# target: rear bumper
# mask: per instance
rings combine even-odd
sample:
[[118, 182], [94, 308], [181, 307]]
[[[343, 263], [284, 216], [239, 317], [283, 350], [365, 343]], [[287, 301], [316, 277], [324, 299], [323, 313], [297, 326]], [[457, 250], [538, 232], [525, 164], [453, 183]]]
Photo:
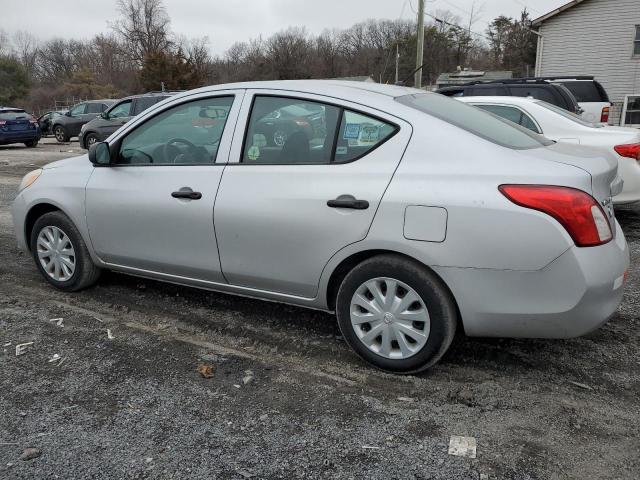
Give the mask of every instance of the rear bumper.
[[517, 271], [447, 268], [435, 267], [437, 272], [449, 286], [457, 300], [466, 334], [470, 336], [540, 338], [570, 338], [580, 336], [598, 328], [614, 314], [622, 299], [624, 275], [629, 265], [629, 250], [622, 230], [616, 221], [616, 238], [607, 244], [598, 247], [584, 248], [572, 247], [543, 269], [536, 271]]
[[24, 131], [20, 131], [0, 132], [0, 144], [22, 143], [31, 141], [36, 140], [40, 140], [41, 136], [41, 131], [39, 128], [36, 130]]

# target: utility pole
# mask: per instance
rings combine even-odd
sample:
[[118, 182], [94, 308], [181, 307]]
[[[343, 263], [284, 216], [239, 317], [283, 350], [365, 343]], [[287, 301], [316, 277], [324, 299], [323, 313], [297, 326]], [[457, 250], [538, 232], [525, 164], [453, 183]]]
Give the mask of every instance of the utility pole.
[[396, 52], [395, 71], [395, 84], [398, 84], [399, 80], [399, 60], [400, 56], [399, 51], [399, 46], [397, 42], [396, 45]]
[[425, 0], [419, 0], [418, 17], [417, 43], [416, 62], [416, 68], [417, 70], [415, 74], [414, 85], [417, 88], [421, 88], [422, 73], [422, 69], [420, 68], [423, 64], [424, 31], [424, 10]]

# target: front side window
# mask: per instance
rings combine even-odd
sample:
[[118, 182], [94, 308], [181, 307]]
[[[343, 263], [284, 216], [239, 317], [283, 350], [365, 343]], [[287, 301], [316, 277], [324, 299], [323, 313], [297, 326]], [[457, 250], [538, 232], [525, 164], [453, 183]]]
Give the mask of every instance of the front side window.
[[234, 97], [226, 96], [192, 101], [175, 106], [153, 117], [127, 135], [120, 145], [117, 164], [124, 165], [194, 165], [215, 163], [219, 144]]
[[494, 114], [500, 117], [522, 126], [536, 133], [542, 133], [537, 126], [531, 117], [521, 110], [515, 107], [499, 105], [491, 105], [486, 104], [482, 105], [476, 105], [477, 107]]
[[395, 99], [400, 103], [437, 118], [491, 142], [512, 149], [533, 149], [554, 143], [523, 128], [503, 120], [480, 109], [446, 97], [438, 94], [425, 93], [401, 96]]
[[82, 115], [85, 113], [86, 109], [86, 105], [87, 104], [83, 103], [75, 106], [70, 110], [70, 115], [73, 116], [77, 116]]
[[127, 100], [122, 102], [118, 104], [109, 111], [109, 118], [116, 118], [129, 117], [131, 109], [132, 104], [132, 100]]

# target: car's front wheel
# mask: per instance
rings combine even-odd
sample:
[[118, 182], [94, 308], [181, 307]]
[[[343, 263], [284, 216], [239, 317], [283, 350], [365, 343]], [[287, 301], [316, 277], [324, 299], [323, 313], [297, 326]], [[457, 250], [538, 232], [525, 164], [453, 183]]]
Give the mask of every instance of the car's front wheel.
[[29, 148], [33, 148], [37, 147], [38, 143], [38, 140], [34, 140], [26, 142], [25, 141], [25, 146]]
[[377, 256], [364, 261], [347, 274], [339, 288], [336, 303], [336, 311], [339, 325], [344, 337], [349, 344], [364, 360], [381, 369], [398, 373], [416, 373], [428, 368], [437, 362], [448, 349], [454, 336], [457, 322], [457, 309], [454, 301], [446, 286], [433, 272], [416, 262], [402, 256], [389, 254]]
[[55, 137], [57, 141], [61, 143], [68, 142], [70, 138], [66, 131], [64, 127], [60, 125], [56, 125], [54, 128], [53, 132]]
[[85, 135], [84, 144], [85, 142], [85, 148], [88, 149], [93, 145], [98, 142], [98, 138], [96, 134], [94, 133], [90, 133]]
[[70, 219], [63, 212], [56, 211], [45, 214], [36, 220], [31, 235], [30, 241], [31, 251], [37, 267], [40, 272], [47, 281], [59, 289], [66, 291], [75, 291], [88, 287], [96, 282], [100, 274], [100, 269], [93, 264], [88, 250], [85, 243], [77, 229]]

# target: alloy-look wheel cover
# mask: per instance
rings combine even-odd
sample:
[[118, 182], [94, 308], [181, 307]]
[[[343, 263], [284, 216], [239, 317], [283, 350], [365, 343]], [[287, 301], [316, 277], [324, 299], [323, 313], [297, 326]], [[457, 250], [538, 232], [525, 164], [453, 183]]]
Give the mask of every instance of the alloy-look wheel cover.
[[353, 295], [350, 306], [350, 318], [353, 329], [359, 339], [369, 350], [382, 357], [397, 360], [406, 359], [418, 353], [425, 345], [428, 339], [430, 330], [430, 318], [425, 303], [415, 290], [403, 282], [388, 277], [379, 277], [367, 281], [360, 286]]
[[37, 239], [37, 253], [40, 264], [49, 277], [60, 282], [68, 281], [74, 275], [76, 264], [76, 258], [74, 248], [68, 236], [59, 228], [55, 226], [47, 226], [41, 229]]

